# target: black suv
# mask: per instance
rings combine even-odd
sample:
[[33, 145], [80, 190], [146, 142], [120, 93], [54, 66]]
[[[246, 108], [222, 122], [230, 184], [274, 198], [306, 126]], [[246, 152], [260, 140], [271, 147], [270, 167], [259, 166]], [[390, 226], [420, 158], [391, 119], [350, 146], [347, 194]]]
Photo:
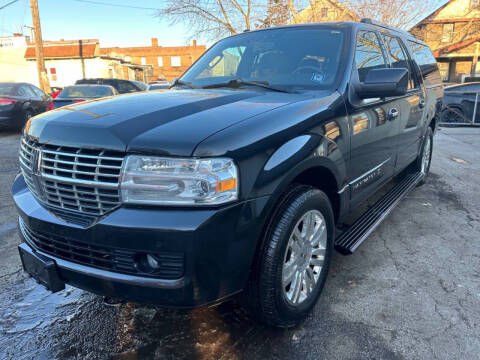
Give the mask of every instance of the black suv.
[[[35, 117], [27, 125], [21, 143], [20, 161], [22, 171], [13, 183], [13, 195], [20, 215], [19, 226], [23, 242], [19, 248], [25, 270], [52, 291], [61, 290], [66, 283], [98, 294], [173, 307], [192, 307], [218, 302], [244, 290], [252, 310], [263, 322], [286, 327], [298, 323], [314, 305], [323, 287], [334, 248], [345, 254], [353, 252], [410, 189], [422, 181], [429, 170], [436, 117], [442, 95], [441, 80], [430, 48], [407, 33], [367, 21], [359, 23], [328, 23], [290, 26], [247, 32], [216, 42], [173, 86], [172, 91], [143, 93], [77, 104]], [[379, 200], [348, 227], [342, 226], [344, 218], [374, 195]]]
[[94, 78], [90, 79], [82, 79], [76, 81], [75, 85], [88, 84], [107, 85], [111, 86], [117, 90], [119, 94], [131, 93], [136, 92], [146, 91], [148, 89], [148, 85], [140, 81], [132, 80], [119, 79], [105, 78]]

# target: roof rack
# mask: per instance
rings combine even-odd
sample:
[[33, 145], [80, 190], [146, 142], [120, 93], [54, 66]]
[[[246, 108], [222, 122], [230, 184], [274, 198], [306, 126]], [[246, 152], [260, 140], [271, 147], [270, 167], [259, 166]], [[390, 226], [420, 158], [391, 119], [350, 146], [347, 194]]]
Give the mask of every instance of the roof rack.
[[377, 26], [394, 31], [399, 32], [410, 37], [413, 37], [413, 35], [406, 31], [389, 25], [387, 25], [377, 21], [370, 18], [364, 18], [359, 22]]

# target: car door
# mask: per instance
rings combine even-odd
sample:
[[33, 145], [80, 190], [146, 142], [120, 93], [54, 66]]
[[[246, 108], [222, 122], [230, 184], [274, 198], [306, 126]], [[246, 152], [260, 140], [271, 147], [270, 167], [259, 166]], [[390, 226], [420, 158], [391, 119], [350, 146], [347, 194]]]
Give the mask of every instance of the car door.
[[425, 106], [425, 94], [420, 80], [410, 59], [405, 46], [400, 38], [392, 34], [387, 33], [383, 33], [382, 38], [389, 61], [392, 68], [406, 68], [409, 72], [409, 78], [407, 94], [398, 98], [399, 104], [398, 111], [398, 115], [395, 121], [398, 123], [399, 130], [396, 142], [398, 156], [395, 168], [396, 173], [401, 171], [417, 157], [420, 142], [423, 116], [423, 110]]
[[29, 85], [25, 84], [20, 86], [19, 91], [20, 92], [26, 97], [28, 102], [30, 103], [30, 107], [33, 114], [34, 115], [40, 113], [41, 105], [41, 99], [33, 90]]
[[46, 111], [50, 102], [51, 102], [51, 98], [45, 93], [40, 89], [32, 85], [30, 85], [31, 90], [36, 94], [36, 98], [38, 101], [38, 112], [41, 113]]
[[[351, 138], [351, 150], [349, 168], [350, 197], [352, 206], [360, 202], [377, 190], [379, 186], [389, 180], [393, 175], [396, 158], [396, 152], [395, 139], [398, 134], [398, 124], [395, 120], [399, 105], [397, 99], [368, 99], [362, 100], [354, 97], [354, 89], [350, 101], [349, 117]], [[352, 70], [351, 87], [355, 89], [355, 84], [363, 82], [368, 72], [373, 69], [384, 68], [389, 66], [382, 48], [378, 33], [368, 30], [360, 30], [357, 34], [356, 39], [354, 69]]]

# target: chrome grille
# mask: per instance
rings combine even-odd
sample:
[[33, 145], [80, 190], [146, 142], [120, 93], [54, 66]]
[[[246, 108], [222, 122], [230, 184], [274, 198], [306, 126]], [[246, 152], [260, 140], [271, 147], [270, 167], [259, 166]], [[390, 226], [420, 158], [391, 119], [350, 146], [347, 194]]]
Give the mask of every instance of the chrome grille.
[[[119, 181], [124, 155], [118, 151], [83, 149], [48, 144], [44, 145], [37, 145], [30, 140], [22, 139], [20, 158], [23, 173], [28, 187], [36, 197], [48, 205], [70, 211], [93, 215], [102, 215], [119, 205], [120, 201], [119, 194]], [[37, 149], [39, 153], [39, 173], [37, 177], [34, 173], [37, 164], [31, 163], [36, 161], [34, 154]]]
[[33, 141], [23, 137], [21, 140], [20, 147], [19, 156], [20, 168], [21, 170], [28, 188], [36, 197], [39, 197], [38, 189], [38, 185], [36, 185], [34, 177], [32, 171], [32, 163], [34, 156], [35, 146]]

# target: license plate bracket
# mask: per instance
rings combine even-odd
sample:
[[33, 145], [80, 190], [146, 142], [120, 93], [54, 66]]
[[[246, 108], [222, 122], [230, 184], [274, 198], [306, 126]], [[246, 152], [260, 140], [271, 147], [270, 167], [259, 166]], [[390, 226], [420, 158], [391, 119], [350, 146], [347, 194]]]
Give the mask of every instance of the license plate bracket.
[[30, 247], [23, 243], [18, 246], [19, 253], [22, 263], [23, 269], [39, 283], [52, 292], [57, 292], [65, 289], [65, 284], [58, 275], [56, 263], [52, 260], [34, 252]]

